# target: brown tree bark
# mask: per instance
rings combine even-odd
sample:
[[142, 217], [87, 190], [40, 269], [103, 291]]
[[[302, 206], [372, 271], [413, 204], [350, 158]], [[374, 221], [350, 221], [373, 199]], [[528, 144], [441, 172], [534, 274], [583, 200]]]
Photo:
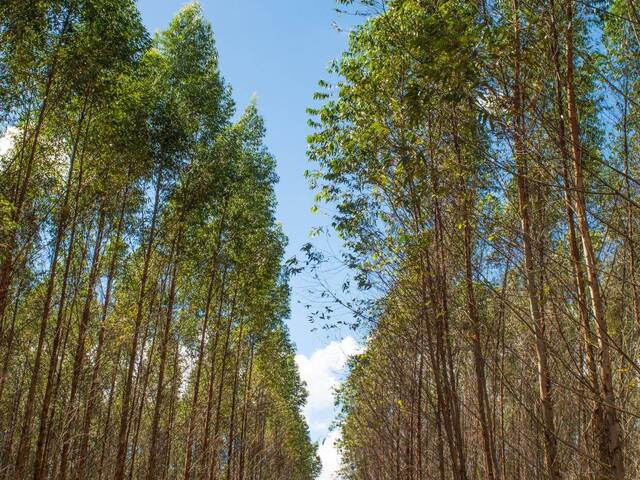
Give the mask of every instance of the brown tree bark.
[[591, 299], [600, 352], [600, 381], [605, 403], [603, 415], [604, 426], [608, 440], [609, 455], [612, 462], [608, 465], [608, 475], [615, 480], [624, 480], [625, 475], [621, 426], [617, 417], [617, 413], [610, 353], [610, 340], [607, 322], [600, 290], [597, 262], [591, 238], [591, 234], [586, 212], [586, 205], [580, 134], [574, 79], [573, 12], [573, 0], [567, 0], [567, 15], [568, 25], [566, 33], [566, 81], [568, 117], [573, 161], [575, 194], [574, 199], [574, 208], [582, 242], [583, 256], [587, 277], [587, 282]]
[[[50, 265], [48, 282], [40, 322], [40, 326], [33, 368], [25, 405], [22, 426], [18, 444], [15, 471], [16, 480], [23, 480], [30, 452], [30, 437], [34, 413], [36, 388], [38, 383], [45, 340], [52, 303], [59, 257], [68, 221], [71, 192], [80, 135], [88, 105], [88, 98], [87, 98], [81, 113], [76, 134], [71, 152], [64, 193], [57, 224], [53, 253]], [[76, 198], [79, 194], [81, 181], [79, 178]], [[43, 402], [43, 409], [48, 407], [46, 396]], [[62, 285], [66, 285], [66, 274]], [[70, 250], [74, 242], [70, 241]], [[67, 265], [72, 260], [68, 259]], [[68, 274], [68, 270], [64, 273]]]
[[136, 308], [136, 316], [134, 322], [134, 331], [129, 353], [128, 364], [124, 386], [118, 434], [118, 444], [114, 480], [123, 480], [125, 474], [127, 443], [132, 384], [143, 312], [150, 265], [156, 234], [156, 224], [160, 206], [160, 194], [162, 183], [162, 169], [160, 165], [156, 181], [153, 209], [149, 234], [143, 264], [143, 268]]
[[247, 435], [248, 425], [249, 403], [252, 391], [252, 383], [253, 363], [255, 351], [255, 346], [251, 345], [247, 378], [245, 387], [241, 427], [240, 444], [240, 453], [238, 465], [238, 480], [244, 480], [245, 474], [245, 458], [248, 447], [247, 445], [248, 433]]
[[523, 107], [523, 93], [521, 83], [521, 44], [519, 0], [513, 0], [514, 20], [514, 42], [515, 46], [514, 63], [513, 103], [514, 123], [514, 154], [515, 158], [519, 208], [523, 240], [525, 276], [527, 293], [531, 315], [534, 325], [536, 350], [538, 365], [538, 381], [544, 431], [544, 441], [545, 467], [551, 480], [560, 480], [561, 476], [557, 450], [557, 443], [551, 381], [548, 363], [548, 356], [545, 335], [546, 326], [543, 312], [540, 305], [540, 294], [536, 279], [536, 273], [533, 254], [533, 242], [531, 221], [530, 216], [531, 204], [529, 197], [528, 170], [524, 140], [526, 128]]
[[244, 322], [242, 318], [240, 322], [236, 349], [234, 375], [232, 390], [231, 410], [229, 428], [227, 459], [226, 480], [231, 480], [234, 460], [235, 429], [237, 395], [241, 358], [241, 354], [243, 345]]
[[[481, 322], [478, 310], [473, 282], [473, 271], [472, 258], [473, 244], [471, 222], [470, 191], [469, 193], [461, 178], [461, 193], [463, 197], [463, 218], [465, 273], [465, 289], [468, 314], [471, 325], [472, 346], [476, 384], [476, 392], [485, 460], [485, 466], [488, 480], [500, 479], [497, 463], [489, 418], [489, 403], [487, 391], [487, 384], [485, 370], [485, 362], [482, 350], [481, 333], [480, 328]], [[459, 165], [462, 166], [461, 158], [459, 156]]]
[[200, 460], [199, 478], [206, 478], [206, 474], [209, 464], [210, 435], [215, 393], [216, 378], [215, 373], [218, 347], [222, 317], [222, 312], [226, 295], [226, 278], [227, 268], [225, 267], [222, 272], [222, 276], [219, 289], [219, 295], [214, 333], [213, 345], [209, 354], [210, 358], [210, 374], [208, 387], [207, 402], [202, 442], [202, 454]]
[[565, 214], [567, 221], [570, 254], [580, 322], [587, 369], [593, 394], [598, 398], [594, 403], [592, 414], [592, 419], [595, 439], [598, 443], [598, 455], [601, 462], [608, 463], [607, 458], [606, 445], [603, 441], [604, 430], [602, 413], [601, 390], [597, 370], [596, 357], [594, 351], [590, 315], [588, 305], [583, 272], [577, 238], [573, 208], [574, 204], [572, 183], [570, 178], [569, 167], [570, 158], [567, 146], [567, 138], [564, 117], [563, 83], [560, 65], [560, 49], [555, 12], [554, 0], [551, 1], [552, 53], [555, 75], [556, 106], [558, 115], [558, 144], [561, 155], [564, 190]]
[[224, 388], [224, 383], [226, 375], [226, 371], [228, 366], [229, 346], [231, 333], [231, 329], [233, 322], [238, 289], [238, 285], [236, 284], [226, 327], [225, 337], [220, 377], [218, 383], [218, 388], [215, 413], [215, 417], [213, 433], [212, 452], [209, 453], [211, 460], [209, 464], [209, 472], [208, 476], [209, 480], [214, 480], [217, 476], [217, 472], [218, 466], [217, 459], [219, 447], [219, 440], [220, 426], [222, 411], [222, 399]]
[[166, 318], [164, 325], [160, 350], [160, 359], [157, 386], [155, 397], [150, 439], [148, 447], [149, 451], [148, 467], [146, 476], [147, 480], [154, 480], [156, 477], [156, 456], [158, 448], [157, 446], [159, 431], [159, 424], [163, 400], [164, 380], [166, 365], [166, 361], [171, 331], [176, 290], [178, 270], [178, 260], [175, 256], [180, 243], [181, 231], [179, 231], [172, 247], [171, 262], [173, 262]]
[[[225, 202], [218, 229], [216, 244], [213, 255], [212, 265], [206, 299], [203, 323], [201, 332], [195, 376], [193, 396], [188, 423], [187, 439], [185, 456], [184, 479], [189, 480], [191, 475], [193, 450], [193, 440], [196, 415], [198, 406], [202, 369], [204, 358], [205, 345], [208, 328], [211, 305], [213, 298], [215, 281], [218, 271], [222, 234], [225, 226], [226, 206], [226, 199]], [[216, 341], [217, 339], [217, 329], [216, 331]]]
[[98, 383], [101, 366], [106, 330], [106, 322], [111, 302], [111, 297], [117, 262], [119, 245], [121, 239], [124, 221], [124, 216], [126, 205], [126, 199], [128, 190], [126, 187], [122, 195], [114, 240], [115, 244], [111, 257], [108, 270], [104, 302], [101, 309], [100, 324], [94, 364], [92, 370], [87, 402], [84, 416], [82, 433], [80, 438], [79, 455], [79, 462], [76, 476], [76, 480], [82, 480], [85, 476], [85, 472], [88, 459], [88, 448], [90, 432], [95, 411], [95, 406], [98, 393]]
[[74, 358], [68, 408], [70, 423], [69, 428], [64, 430], [64, 435], [60, 466], [60, 480], [66, 480], [67, 470], [68, 456], [71, 445], [71, 434], [75, 423], [74, 420], [77, 414], [79, 407], [77, 404], [77, 396], [81, 373], [83, 366], [85, 351], [86, 334], [89, 324], [91, 307], [94, 295], [94, 291], [99, 269], [102, 247], [102, 242], [105, 225], [106, 215], [102, 207], [100, 210], [97, 230], [86, 293], [80, 321], [77, 343], [75, 351]]

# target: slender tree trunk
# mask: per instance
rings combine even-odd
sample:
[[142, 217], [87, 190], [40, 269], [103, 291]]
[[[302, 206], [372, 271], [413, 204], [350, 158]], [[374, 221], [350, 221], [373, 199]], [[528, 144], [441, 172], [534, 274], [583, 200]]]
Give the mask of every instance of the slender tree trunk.
[[189, 480], [191, 475], [193, 448], [193, 439], [195, 427], [195, 421], [197, 412], [199, 396], [202, 368], [207, 331], [211, 304], [213, 295], [215, 276], [215, 268], [210, 278], [207, 290], [207, 296], [198, 352], [194, 384], [194, 389], [188, 423], [187, 438], [185, 456], [184, 476], [185, 480]]
[[463, 197], [463, 205], [465, 276], [465, 284], [467, 308], [471, 324], [472, 338], [472, 346], [476, 384], [476, 392], [483, 445], [487, 478], [491, 480], [499, 478], [499, 473], [492, 436], [491, 427], [488, 419], [489, 415], [489, 406], [486, 382], [485, 363], [482, 348], [480, 328], [481, 323], [476, 301], [473, 279], [472, 250], [472, 234], [470, 214], [471, 209], [469, 197], [471, 193], [467, 191], [464, 181], [461, 179], [461, 193]]
[[[78, 270], [71, 274], [71, 278], [76, 279], [69, 302], [69, 307], [59, 311], [60, 320], [64, 334], [60, 351], [59, 359], [53, 369], [54, 378], [50, 403], [51, 407], [47, 419], [41, 420], [47, 427], [45, 433], [42, 455], [44, 461], [41, 470], [56, 478], [58, 473], [57, 468], [59, 464], [54, 460], [49, 462], [49, 456], [50, 446], [53, 445], [53, 459], [58, 459], [59, 451], [64, 433], [70, 426], [69, 418], [64, 415], [67, 409], [67, 403], [64, 397], [61, 405], [56, 408], [60, 391], [64, 388], [63, 376], [65, 363], [68, 351], [67, 347], [71, 333], [71, 322], [78, 303], [80, 288], [81, 271], [84, 265], [89, 246], [89, 239], [86, 235], [86, 240], [83, 244], [82, 250], [78, 263]], [[51, 466], [48, 473], [46, 467], [48, 462]]]
[[174, 436], [174, 428], [176, 413], [176, 406], [178, 387], [180, 377], [178, 359], [179, 361], [179, 342], [176, 341], [174, 354], [172, 384], [169, 408], [169, 419], [167, 429], [165, 436], [166, 442], [164, 454], [164, 460], [162, 476], [161, 477], [163, 480], [168, 478], [171, 464], [171, 454]]
[[[36, 449], [34, 471], [34, 480], [40, 479], [43, 474], [42, 470], [46, 464], [46, 443], [50, 425], [48, 421], [50, 407], [55, 407], [55, 401], [51, 401], [54, 396], [54, 379], [56, 375], [56, 368], [60, 346], [61, 335], [67, 335], [64, 325], [66, 321], [65, 312], [69, 274], [73, 260], [76, 238], [79, 209], [79, 203], [82, 186], [84, 169], [83, 165], [84, 157], [84, 146], [83, 151], [80, 155], [80, 162], [78, 178], [74, 196], [74, 211], [72, 216], [68, 250], [62, 281], [57, 318], [50, 358], [44, 397], [40, 417], [40, 424]], [[81, 131], [88, 106], [88, 98], [86, 96], [78, 125], [72, 153], [72, 157], [76, 156], [81, 135]], [[90, 123], [89, 119], [87, 129]]]
[[[553, 43], [552, 52], [555, 74], [556, 107], [558, 114], [558, 143], [561, 155], [564, 189], [565, 213], [568, 229], [570, 253], [582, 336], [584, 347], [586, 364], [592, 391], [597, 397], [601, 399], [601, 391], [593, 345], [591, 325], [584, 282], [584, 278], [575, 228], [573, 207], [574, 203], [568, 165], [570, 160], [566, 142], [566, 132], [564, 118], [562, 76], [560, 66], [559, 52], [560, 48], [556, 22], [554, 1], [551, 0], [551, 22]], [[598, 443], [598, 455], [601, 462], [608, 463], [606, 448], [606, 442], [603, 442], [604, 427], [600, 400], [596, 400], [593, 407], [592, 418], [596, 439]]]
[[123, 395], [118, 436], [118, 444], [114, 480], [123, 480], [125, 473], [126, 456], [127, 446], [127, 439], [132, 383], [143, 312], [145, 298], [151, 258], [155, 241], [157, 218], [160, 206], [160, 194], [162, 182], [162, 167], [160, 166], [156, 182], [154, 204], [151, 221], [150, 231], [145, 253], [142, 275], [136, 308], [136, 315], [134, 323], [134, 329], [129, 356], [125, 382], [123, 390]]
[[227, 268], [224, 267], [222, 274], [216, 319], [214, 330], [214, 334], [213, 345], [210, 354], [210, 375], [205, 420], [203, 432], [201, 464], [200, 468], [201, 470], [199, 478], [206, 478], [206, 474], [208, 466], [210, 435], [212, 417], [214, 400], [215, 378], [216, 380], [215, 372], [220, 329], [222, 318], [222, 311], [226, 294], [226, 276]]
[[436, 393], [436, 400], [438, 408], [440, 423], [439, 425], [444, 429], [444, 439], [446, 440], [453, 471], [454, 479], [460, 479], [460, 474], [461, 468], [458, 460], [459, 456], [456, 452], [456, 444], [452, 426], [453, 422], [449, 402], [447, 401], [444, 384], [442, 368], [441, 349], [438, 345], [440, 342], [434, 338], [439, 335], [433, 332], [430, 320], [428, 316], [427, 306], [430, 302], [427, 298], [431, 298], [431, 304], [435, 306], [434, 299], [433, 286], [431, 280], [431, 275], [429, 265], [421, 266], [421, 280], [422, 286], [421, 290], [425, 331], [427, 338], [428, 352], [433, 373]]
[[[140, 433], [144, 416], [145, 403], [147, 399], [147, 390], [149, 386], [149, 381], [153, 367], [153, 360], [156, 350], [156, 344], [162, 341], [162, 336], [154, 333], [159, 332], [159, 325], [162, 325], [164, 318], [162, 304], [166, 288], [166, 277], [159, 288], [155, 285], [149, 296], [149, 306], [148, 310], [150, 318], [156, 318], [151, 326], [151, 321], [147, 322], [146, 328], [142, 338], [141, 347], [141, 354], [138, 361], [137, 374], [133, 389], [132, 399], [132, 410], [130, 418], [129, 435], [131, 437], [131, 429], [133, 429], [133, 439], [130, 444], [129, 474], [128, 476], [129, 480], [133, 480], [136, 469], [136, 463], [138, 452], [138, 445]], [[151, 332], [154, 332], [148, 352], [146, 366], [144, 357], [147, 341]], [[156, 299], [158, 303], [158, 312], [154, 311]], [[171, 280], [171, 268], [166, 276]]]
[[238, 480], [244, 480], [245, 474], [245, 458], [247, 447], [246, 443], [247, 441], [247, 422], [249, 407], [249, 401], [251, 394], [251, 384], [252, 380], [253, 364], [255, 349], [254, 345], [251, 345], [247, 381], [245, 388], [245, 392], [243, 406], [240, 446], [241, 446], [238, 470]]
[[566, 76], [568, 113], [573, 160], [574, 178], [576, 193], [574, 197], [574, 208], [582, 241], [583, 255], [587, 276], [587, 282], [591, 299], [600, 351], [600, 381], [605, 402], [604, 409], [604, 424], [609, 442], [609, 454], [611, 461], [608, 467], [608, 476], [616, 480], [625, 480], [624, 464], [621, 426], [617, 417], [616, 403], [613, 383], [609, 341], [609, 335], [599, 283], [596, 258], [592, 244], [590, 230], [587, 218], [582, 164], [578, 114], [574, 87], [573, 6], [573, 0], [567, 0], [567, 18], [569, 23], [566, 33], [566, 52], [567, 72]]
[[178, 260], [176, 257], [180, 242], [180, 238], [182, 234], [181, 229], [177, 234], [172, 249], [171, 260], [173, 264], [167, 310], [166, 320], [164, 326], [160, 352], [160, 360], [157, 387], [155, 398], [150, 440], [149, 445], [149, 460], [146, 478], [152, 480], [156, 479], [156, 460], [157, 446], [159, 431], [159, 423], [163, 399], [164, 379], [166, 364], [167, 350], [171, 329], [176, 291], [177, 278], [178, 272]]
[[632, 311], [635, 324], [640, 328], [640, 311], [639, 296], [637, 281], [635, 245], [634, 244], [634, 221], [632, 195], [630, 180], [631, 173], [630, 168], [629, 122], [629, 74], [625, 71], [623, 107], [623, 152], [625, 187], [625, 193], [628, 198], [627, 205], [627, 224], [625, 246], [627, 251], [632, 295]]
[[[16, 480], [22, 480], [25, 475], [25, 471], [30, 452], [30, 436], [34, 413], [36, 388], [39, 380], [39, 374], [50, 312], [52, 303], [59, 257], [65, 231], [67, 226], [69, 203], [71, 192], [71, 188], [75, 167], [76, 155], [80, 138], [80, 133], [86, 111], [86, 102], [79, 121], [78, 128], [71, 155], [63, 199], [60, 210], [54, 243], [54, 247], [49, 272], [49, 277], [41, 316], [39, 333], [31, 379], [25, 405], [22, 427], [18, 444], [15, 473]], [[35, 469], [36, 475], [39, 475], [39, 469]]]
[[[34, 127], [34, 132], [25, 167], [24, 179], [19, 179], [14, 204], [14, 209], [12, 213], [12, 221], [16, 226], [21, 220], [26, 197], [31, 180], [39, 140], [45, 120], [51, 97], [51, 91], [57, 71], [58, 55], [55, 54], [51, 66], [48, 70], [42, 101], [35, 126]], [[6, 253], [0, 266], [0, 325], [2, 325], [5, 311], [8, 303], [9, 289], [14, 266], [14, 251], [16, 247], [17, 237], [17, 232], [13, 228], [6, 246]]]
[[83, 423], [83, 428], [80, 440], [79, 453], [79, 462], [76, 476], [76, 480], [84, 480], [88, 453], [88, 445], [92, 421], [95, 414], [95, 405], [98, 393], [98, 381], [101, 365], [106, 329], [106, 321], [111, 301], [111, 297], [117, 262], [119, 245], [121, 238], [124, 221], [124, 217], [127, 193], [128, 189], [125, 188], [122, 197], [115, 235], [115, 243], [109, 265], [104, 301], [101, 313], [97, 347], [96, 348], [95, 359], [92, 371], [88, 396]]
[[115, 357], [116, 359], [111, 378], [108, 398], [106, 403], [107, 409], [102, 437], [100, 458], [97, 467], [97, 476], [98, 480], [101, 480], [103, 476], [106, 453], [111, 442], [109, 440], [109, 434], [111, 426], [111, 419], [113, 407], [113, 399], [115, 395], [116, 381], [120, 368], [120, 360], [122, 352], [122, 347], [119, 347]]
[[[3, 398], [4, 388], [6, 384], [7, 375], [11, 364], [13, 348], [15, 328], [21, 296], [21, 288], [19, 284], [17, 290], [17, 294], [14, 302], [14, 306], [9, 327], [7, 334], [6, 350], [3, 356], [2, 367], [0, 375], [0, 400]], [[5, 461], [9, 460], [5, 456]], [[15, 420], [11, 423], [15, 424]], [[15, 415], [11, 416], [15, 418]]]
[[533, 253], [530, 213], [531, 207], [528, 189], [528, 171], [524, 145], [525, 125], [524, 114], [522, 108], [523, 95], [520, 76], [520, 59], [521, 55], [520, 20], [519, 0], [513, 0], [515, 44], [513, 101], [514, 107], [514, 152], [516, 163], [516, 172], [520, 215], [523, 239], [526, 287], [531, 315], [534, 325], [536, 339], [535, 343], [538, 362], [538, 376], [539, 390], [544, 430], [544, 442], [545, 464], [547, 472], [551, 480], [560, 480], [561, 476], [557, 452], [557, 444], [551, 381], [548, 363], [548, 356], [545, 335], [545, 320], [540, 304], [540, 295], [536, 280]]
[[[5, 437], [2, 452], [2, 466], [3, 466], [1, 478], [8, 480], [15, 478], [16, 477], [11, 476], [12, 470], [12, 466], [10, 461], [11, 457], [14, 435], [16, 429], [18, 424], [18, 417], [15, 415], [11, 415], [9, 421], [9, 426], [5, 432]], [[18, 410], [24, 391], [23, 387], [25, 376], [23, 376], [19, 382], [18, 389], [14, 396], [14, 400], [11, 404], [14, 412]]]
[[226, 480], [231, 480], [234, 456], [235, 430], [236, 405], [240, 366], [241, 360], [241, 355], [244, 337], [243, 338], [244, 328], [244, 322], [241, 318], [239, 329], [236, 351], [234, 378], [232, 391], [231, 414], [230, 418], [228, 442], [227, 461]]
[[449, 329], [448, 286], [446, 271], [444, 231], [441, 212], [439, 175], [434, 165], [431, 165], [431, 177], [434, 196], [433, 218], [436, 252], [428, 270], [434, 279], [430, 288], [432, 304], [437, 307], [434, 315], [436, 328], [435, 337], [436, 349], [439, 359], [446, 412], [450, 420], [450, 427], [457, 462], [456, 471], [457, 477], [461, 480], [467, 479], [467, 467], [464, 443], [461, 426], [460, 405], [457, 389], [453, 358], [451, 348], [451, 337]]
[[222, 398], [224, 387], [224, 383], [226, 375], [227, 363], [229, 352], [229, 344], [232, 324], [235, 311], [235, 307], [238, 288], [236, 284], [231, 309], [227, 322], [223, 354], [217, 397], [215, 418], [213, 435], [212, 456], [209, 473], [209, 480], [213, 480], [218, 477], [216, 472], [218, 468], [217, 459], [219, 446], [218, 437], [220, 429], [220, 425], [222, 409]]
[[85, 348], [86, 334], [89, 324], [90, 314], [99, 267], [102, 247], [102, 240], [105, 224], [105, 214], [104, 207], [100, 209], [98, 227], [92, 258], [86, 294], [80, 321], [78, 336], [74, 359], [69, 400], [69, 409], [70, 427], [65, 430], [64, 434], [61, 463], [60, 468], [60, 480], [66, 480], [68, 456], [71, 440], [71, 431], [75, 422], [72, 420], [76, 417], [78, 406], [76, 405], [78, 388], [85, 354]]
[[220, 221], [209, 281], [205, 306], [205, 309], [197, 360], [193, 395], [191, 408], [189, 416], [185, 457], [184, 479], [189, 480], [191, 475], [193, 448], [193, 439], [195, 426], [195, 422], [199, 398], [200, 385], [206, 338], [208, 327], [211, 306], [214, 290], [214, 286], [219, 260], [222, 233], [224, 229], [224, 225], [226, 210], [226, 200], [225, 205]]
[[423, 449], [423, 414], [424, 416], [423, 403], [424, 373], [424, 334], [421, 322], [418, 322], [418, 346], [419, 358], [418, 363], [417, 396], [417, 408], [416, 443], [417, 449], [416, 454], [417, 458], [416, 473], [417, 480], [423, 480], [424, 474], [423, 470], [424, 452], [428, 451], [428, 447]]

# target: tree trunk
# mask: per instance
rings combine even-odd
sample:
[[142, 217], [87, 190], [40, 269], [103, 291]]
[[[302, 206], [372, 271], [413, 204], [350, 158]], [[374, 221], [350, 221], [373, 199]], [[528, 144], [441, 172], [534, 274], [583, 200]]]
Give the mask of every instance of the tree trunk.
[[202, 368], [204, 357], [204, 352], [209, 320], [211, 304], [213, 298], [215, 278], [217, 274], [221, 244], [221, 239], [224, 228], [226, 209], [226, 200], [225, 205], [220, 221], [216, 243], [214, 251], [211, 272], [208, 285], [203, 324], [200, 339], [196, 369], [192, 402], [191, 408], [189, 416], [185, 456], [184, 479], [189, 480], [191, 475], [193, 448], [193, 439], [195, 424], [196, 413], [198, 405]]
[[568, 114], [573, 161], [575, 189], [574, 208], [582, 241], [583, 255], [587, 276], [587, 282], [589, 289], [600, 351], [600, 382], [605, 402], [603, 416], [608, 441], [610, 463], [608, 467], [607, 475], [611, 478], [617, 480], [625, 480], [622, 435], [621, 427], [617, 417], [616, 402], [613, 384], [609, 342], [609, 335], [599, 283], [596, 258], [591, 239], [591, 235], [586, 212], [586, 205], [582, 164], [579, 125], [575, 92], [574, 88], [573, 5], [573, 0], [567, 0], [567, 18], [569, 23], [566, 34], [566, 48], [567, 76], [566, 74]]
[[525, 126], [524, 113], [522, 109], [523, 94], [521, 85], [520, 74], [521, 39], [520, 34], [520, 14], [518, 0], [513, 0], [515, 44], [513, 101], [514, 109], [514, 153], [516, 164], [516, 170], [520, 217], [523, 237], [525, 277], [527, 293], [531, 315], [534, 325], [536, 339], [535, 344], [538, 363], [538, 374], [539, 392], [543, 419], [544, 435], [544, 449], [546, 470], [551, 480], [557, 480], [561, 479], [560, 468], [558, 463], [557, 444], [551, 381], [549, 370], [547, 348], [545, 336], [545, 320], [540, 304], [540, 295], [535, 276], [535, 268], [533, 254], [530, 213], [531, 206], [528, 189], [528, 171], [524, 144]]
[[115, 243], [109, 266], [104, 301], [101, 313], [97, 347], [96, 348], [95, 359], [92, 371], [87, 402], [83, 423], [83, 428], [80, 440], [79, 453], [79, 463], [76, 476], [76, 480], [84, 480], [87, 461], [89, 436], [94, 413], [98, 387], [98, 379], [101, 367], [102, 355], [104, 346], [106, 321], [111, 301], [111, 296], [117, 261], [119, 244], [121, 240], [122, 231], [123, 227], [127, 193], [128, 189], [125, 188], [122, 197], [120, 210], [117, 223], [115, 238]]
[[157, 218], [160, 206], [160, 195], [162, 180], [162, 168], [160, 165], [156, 182], [154, 204], [149, 235], [145, 253], [142, 275], [136, 308], [136, 316], [134, 322], [134, 331], [129, 354], [128, 365], [124, 387], [118, 435], [118, 444], [114, 480], [124, 480], [125, 471], [130, 402], [133, 376], [141, 325], [151, 258], [155, 239]]
[[218, 437], [219, 433], [222, 409], [222, 398], [228, 360], [229, 350], [229, 343], [234, 314], [238, 285], [235, 288], [231, 309], [227, 323], [220, 377], [218, 385], [218, 389], [216, 405], [216, 410], [214, 426], [212, 452], [212, 458], [210, 463], [209, 480], [214, 480], [217, 476], [216, 471], [218, 467], [217, 461], [217, 457], [219, 446]]
[[251, 394], [251, 387], [253, 367], [253, 362], [255, 350], [254, 344], [253, 346], [252, 344], [250, 354], [248, 372], [248, 377], [246, 382], [243, 406], [242, 422], [241, 429], [242, 427], [240, 445], [241, 449], [240, 454], [238, 470], [238, 480], [244, 480], [245, 472], [245, 458], [246, 452], [247, 430], [247, 422], [249, 406], [249, 401]]
[[[464, 247], [465, 269], [465, 285], [467, 308], [471, 325], [472, 346], [476, 384], [476, 392], [485, 460], [486, 473], [489, 480], [499, 479], [499, 473], [495, 452], [495, 447], [489, 421], [489, 405], [486, 382], [485, 363], [482, 348], [480, 328], [481, 323], [478, 311], [473, 283], [472, 246], [473, 242], [472, 235], [470, 214], [471, 208], [470, 194], [461, 178], [461, 193], [463, 197]], [[458, 165], [463, 166], [460, 160]]]
[[[67, 226], [69, 202], [71, 194], [71, 188], [75, 167], [76, 156], [80, 137], [80, 132], [84, 121], [87, 105], [86, 100], [78, 124], [78, 128], [70, 159], [63, 199], [60, 209], [59, 218], [57, 225], [53, 252], [49, 272], [47, 287], [40, 322], [40, 326], [33, 368], [25, 405], [22, 427], [18, 444], [15, 472], [15, 480], [23, 480], [25, 473], [26, 465], [28, 461], [30, 452], [30, 436], [33, 419], [36, 388], [38, 383], [47, 328], [52, 303], [59, 257], [65, 232]], [[48, 406], [45, 399], [43, 407]], [[36, 475], [40, 473], [36, 469]], [[81, 183], [79, 179], [78, 188]]]
[[71, 430], [74, 425], [74, 419], [76, 415], [76, 410], [80, 407], [76, 405], [78, 388], [85, 354], [85, 348], [86, 334], [89, 324], [91, 307], [93, 299], [95, 286], [99, 269], [102, 246], [102, 240], [105, 224], [105, 213], [102, 207], [99, 214], [98, 228], [92, 258], [86, 294], [80, 321], [78, 336], [74, 359], [69, 400], [69, 410], [70, 428], [66, 429], [64, 433], [63, 445], [59, 479], [66, 480], [68, 456], [71, 439]]
[[239, 329], [236, 351], [234, 378], [232, 392], [231, 414], [229, 428], [227, 460], [226, 480], [231, 480], [231, 476], [233, 467], [235, 435], [235, 426], [236, 406], [238, 385], [242, 348], [244, 328], [244, 322], [241, 318]]
[[199, 478], [207, 478], [202, 474], [207, 472], [208, 467], [211, 421], [213, 411], [215, 382], [215, 372], [220, 329], [222, 318], [222, 313], [226, 292], [226, 276], [227, 268], [224, 267], [222, 274], [216, 319], [214, 330], [214, 336], [212, 348], [210, 354], [210, 373], [205, 420], [203, 431], [202, 450], [200, 470], [201, 470]]
[[[570, 160], [566, 142], [566, 133], [564, 119], [562, 76], [560, 65], [559, 52], [560, 48], [556, 22], [554, 1], [551, 0], [551, 21], [553, 45], [552, 52], [555, 74], [556, 105], [558, 116], [558, 145], [561, 153], [565, 208], [565, 214], [567, 221], [569, 240], [569, 247], [573, 272], [574, 283], [584, 347], [586, 364], [592, 391], [596, 397], [601, 398], [601, 391], [594, 351], [590, 317], [584, 283], [584, 279], [576, 233], [573, 208], [574, 202], [568, 164]], [[593, 407], [592, 420], [594, 426], [595, 438], [598, 443], [598, 452], [599, 460], [607, 465], [606, 437], [603, 443], [604, 430], [601, 404], [601, 400], [596, 400]]]
[[[166, 319], [164, 326], [160, 352], [160, 360], [157, 386], [154, 405], [154, 411], [152, 421], [151, 434], [148, 448], [149, 450], [149, 460], [146, 478], [152, 480], [156, 479], [156, 462], [157, 444], [159, 432], [159, 423], [162, 405], [164, 384], [164, 379], [169, 338], [171, 333], [171, 325], [172, 321], [175, 297], [178, 269], [178, 259], [172, 258], [173, 265], [172, 272]], [[172, 256], [173, 258], [178, 247], [179, 240], [174, 243]], [[178, 236], [182, 235], [179, 232]]]

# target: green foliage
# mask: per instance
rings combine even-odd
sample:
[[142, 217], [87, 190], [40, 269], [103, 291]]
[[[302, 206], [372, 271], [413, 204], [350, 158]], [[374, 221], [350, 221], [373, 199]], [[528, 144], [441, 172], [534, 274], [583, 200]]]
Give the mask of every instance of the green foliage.
[[[612, 451], [596, 453], [598, 442], [616, 444], [590, 423], [606, 405], [602, 392], [605, 351], [611, 346], [615, 396], [630, 410], [620, 415], [626, 452], [638, 445], [639, 432], [633, 421], [640, 399], [628, 388], [630, 359], [637, 357], [637, 323], [637, 171], [638, 29], [637, 1], [486, 2], [413, 0], [341, 1], [337, 3], [366, 20], [350, 33], [348, 50], [329, 68], [336, 84], [321, 81], [310, 116], [309, 156], [314, 168], [307, 175], [318, 203], [335, 212], [331, 222], [347, 249], [340, 262], [351, 269], [353, 282], [345, 282], [344, 294], [356, 296], [353, 300], [335, 299], [342, 306], [363, 305], [352, 325], [367, 334], [367, 351], [351, 360], [349, 377], [337, 394], [344, 478], [572, 478], [624, 478], [611, 467]], [[310, 244], [305, 250], [315, 269], [326, 260]], [[546, 454], [555, 442], [560, 476], [556, 476]], [[600, 291], [606, 305], [597, 320], [593, 298]], [[638, 474], [638, 462], [626, 457], [627, 479]], [[592, 242], [596, 269], [585, 260]], [[600, 373], [585, 373], [590, 361]], [[569, 114], [572, 104], [578, 112], [574, 123]], [[532, 303], [540, 304], [541, 315], [534, 315]], [[324, 312], [315, 318], [333, 325]], [[594, 396], [587, 400], [581, 393], [586, 387]], [[585, 421], [576, 410], [589, 412]], [[590, 452], [588, 461], [577, 452]], [[330, 289], [323, 297], [336, 298]]]
[[56, 469], [85, 478], [141, 478], [163, 476], [242, 475], [246, 478], [282, 478], [309, 480], [319, 475], [319, 461], [302, 414], [307, 395], [294, 362], [294, 348], [283, 324], [289, 313], [289, 289], [282, 256], [287, 241], [275, 219], [276, 163], [264, 144], [265, 127], [254, 101], [234, 123], [234, 103], [221, 74], [212, 29], [197, 2], [182, 8], [166, 29], [150, 40], [132, 0], [25, 1], [0, 3], [0, 123], [11, 128], [13, 145], [0, 160], [0, 428], [10, 452], [2, 456], [0, 468], [14, 478], [37, 477]]

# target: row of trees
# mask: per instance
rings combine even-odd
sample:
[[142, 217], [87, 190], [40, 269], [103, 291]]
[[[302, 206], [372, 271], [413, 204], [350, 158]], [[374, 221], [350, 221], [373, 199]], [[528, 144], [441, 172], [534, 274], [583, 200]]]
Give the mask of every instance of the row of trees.
[[283, 322], [288, 313], [287, 275], [281, 264], [286, 239], [274, 219], [275, 162], [263, 145], [264, 127], [253, 103], [234, 123], [230, 90], [220, 75], [212, 32], [197, 3], [185, 7], [163, 32], [150, 39], [142, 25], [134, 0], [9, 0], [0, 4], [0, 120], [7, 149], [0, 158], [0, 479], [278, 479], [307, 480], [316, 477], [320, 464], [300, 411], [307, 397], [294, 362], [294, 351]]
[[318, 168], [309, 174], [320, 200], [334, 209], [334, 225], [348, 247], [345, 256], [368, 300], [362, 305], [340, 300], [359, 314], [369, 333], [366, 352], [353, 358], [349, 378], [339, 391], [343, 476], [352, 479], [631, 479], [640, 476], [640, 363], [640, 320], [638, 260], [639, 222], [640, 7], [635, 0], [431, 0], [347, 1], [338, 2], [370, 18], [351, 35], [349, 49], [333, 69], [341, 79], [316, 95], [324, 104], [312, 112], [311, 158]]

